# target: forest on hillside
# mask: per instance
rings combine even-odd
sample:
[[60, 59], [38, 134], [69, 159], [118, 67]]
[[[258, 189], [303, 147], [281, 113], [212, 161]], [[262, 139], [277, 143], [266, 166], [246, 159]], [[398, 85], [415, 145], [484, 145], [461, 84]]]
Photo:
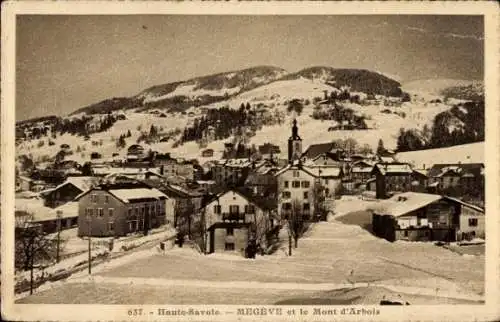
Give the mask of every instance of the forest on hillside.
[[404, 130], [406, 129], [400, 129], [397, 142], [397, 151], [402, 152], [436, 148], [440, 148], [464, 144], [485, 141], [485, 108], [484, 101], [476, 101], [462, 103], [455, 105], [449, 110], [438, 114], [434, 118], [432, 127], [425, 126], [421, 131], [414, 129]]

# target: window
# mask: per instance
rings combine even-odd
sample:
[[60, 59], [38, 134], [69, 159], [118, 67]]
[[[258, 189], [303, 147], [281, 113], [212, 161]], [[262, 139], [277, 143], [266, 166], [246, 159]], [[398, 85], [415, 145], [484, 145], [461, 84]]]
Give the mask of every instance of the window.
[[137, 207], [135, 207], [135, 212], [134, 212], [137, 217], [139, 213], [139, 208]]
[[327, 185], [329, 184], [329, 179], [324, 179], [324, 184]]
[[289, 188], [289, 181], [284, 181], [284, 186], [285, 188]]
[[233, 243], [225, 243], [225, 251], [234, 251], [235, 247], [235, 244]]
[[291, 198], [291, 192], [289, 191], [283, 191], [282, 194], [282, 198], [286, 199]]
[[282, 206], [282, 210], [290, 210], [291, 208], [291, 203], [283, 203]]
[[108, 222], [108, 231], [113, 231], [114, 229], [114, 222]]
[[87, 208], [86, 211], [86, 216], [89, 218], [93, 216], [93, 208]]
[[469, 218], [468, 221], [468, 223], [470, 227], [474, 227], [478, 225], [478, 219], [476, 218]]
[[229, 236], [233, 236], [234, 234], [234, 228], [227, 228], [226, 231], [226, 235]]
[[302, 188], [309, 188], [310, 186], [310, 182], [308, 181], [302, 181], [301, 186], [302, 184]]
[[239, 206], [237, 205], [230, 205], [229, 209], [230, 211], [230, 213], [239, 213]]
[[294, 170], [293, 173], [293, 177], [299, 177], [299, 171], [298, 170]]
[[295, 188], [300, 188], [300, 181], [293, 181], [292, 183], [292, 187]]
[[109, 208], [108, 211], [108, 215], [109, 217], [113, 217], [114, 211], [114, 209], [113, 208]]
[[91, 202], [93, 203], [97, 203], [97, 195], [96, 194], [92, 194], [91, 197]]
[[309, 194], [307, 191], [303, 193], [304, 199], [308, 199], [309, 195]]
[[404, 237], [408, 237], [408, 230], [405, 230], [404, 233]]
[[221, 206], [219, 205], [214, 205], [214, 213], [216, 214], [220, 214], [221, 212]]
[[245, 205], [245, 213], [250, 214], [254, 214], [255, 212], [255, 207], [252, 205]]
[[105, 202], [106, 204], [109, 203], [109, 196], [107, 195], [105, 195]]
[[97, 212], [99, 217], [102, 217], [104, 213], [103, 210], [103, 208], [97, 208]]
[[131, 217], [132, 215], [132, 208], [129, 208], [128, 211], [128, 217]]
[[303, 206], [303, 210], [305, 211], [309, 211], [310, 209], [310, 204], [308, 203], [304, 203]]

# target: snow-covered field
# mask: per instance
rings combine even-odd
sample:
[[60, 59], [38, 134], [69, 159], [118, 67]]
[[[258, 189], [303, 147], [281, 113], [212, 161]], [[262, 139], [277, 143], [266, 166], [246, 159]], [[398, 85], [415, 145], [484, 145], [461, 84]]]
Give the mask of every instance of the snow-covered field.
[[397, 158], [399, 161], [412, 163], [416, 168], [420, 169], [424, 168], [429, 168], [432, 164], [447, 163], [455, 163], [459, 162], [464, 163], [484, 163], [485, 146], [484, 142], [477, 142], [479, 143], [474, 143], [455, 146], [445, 148], [397, 153]]
[[[145, 294], [147, 290], [158, 296], [135, 297], [141, 303], [164, 303], [197, 304], [206, 303], [221, 304], [264, 303], [271, 304], [281, 301], [301, 298], [320, 297], [330, 298], [333, 303], [337, 297], [324, 295], [336, 289], [350, 287], [364, 287], [371, 304], [375, 304], [385, 296], [400, 294], [428, 304], [449, 301], [480, 300], [484, 291], [484, 256], [463, 256], [429, 243], [390, 242], [377, 238], [359, 226], [342, 224], [334, 219], [330, 222], [316, 223], [300, 242], [291, 257], [280, 251], [268, 256], [259, 256], [254, 260], [243, 259], [235, 255], [201, 255], [188, 248], [178, 248], [162, 253], [155, 249], [135, 254], [128, 260], [124, 257], [123, 262], [95, 268], [95, 279], [90, 280], [82, 274], [22, 301], [26, 303], [64, 303], [64, 296], [69, 297], [65, 300], [72, 303], [120, 303], [133, 303], [135, 294]], [[356, 200], [343, 200], [337, 208], [342, 209], [358, 203]], [[264, 292], [259, 301], [247, 293]], [[92, 291], [77, 292], [87, 284]], [[128, 295], [124, 295], [123, 288], [129, 288]], [[228, 291], [235, 296], [223, 297]], [[161, 285], [169, 285], [162, 290]], [[192, 295], [198, 289], [198, 295]]]

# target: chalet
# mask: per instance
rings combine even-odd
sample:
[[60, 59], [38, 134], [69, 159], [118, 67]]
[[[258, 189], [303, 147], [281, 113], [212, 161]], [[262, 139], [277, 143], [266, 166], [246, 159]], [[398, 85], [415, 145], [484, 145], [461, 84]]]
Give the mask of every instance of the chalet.
[[185, 160], [172, 158], [157, 158], [155, 161], [155, 165], [160, 167], [160, 174], [166, 177], [181, 177], [185, 180], [193, 181], [198, 171], [193, 162]]
[[484, 226], [485, 220], [483, 209], [454, 198], [433, 194], [406, 192], [394, 196], [375, 207], [372, 217], [372, 225], [374, 234], [390, 241], [400, 240], [419, 241], [452, 241], [476, 237], [484, 238], [485, 234]]
[[398, 192], [405, 192], [411, 190], [411, 175], [414, 173], [409, 164], [405, 163], [377, 163], [370, 174], [376, 178], [376, 199], [387, 199], [391, 193]]
[[136, 180], [161, 180], [165, 178], [156, 171], [150, 170], [122, 168], [122, 169], [117, 168], [115, 171], [111, 172], [103, 178], [107, 181], [113, 181], [117, 179], [124, 178], [128, 178]]
[[145, 148], [138, 144], [133, 144], [135, 145], [131, 145], [127, 150], [127, 161], [139, 161], [144, 159], [145, 157], [146, 159], [146, 153], [144, 149]]
[[480, 190], [484, 189], [484, 164], [480, 163], [459, 163], [455, 164], [435, 164], [429, 169], [427, 175], [429, 179], [429, 185], [436, 187], [439, 190], [444, 190], [450, 188], [454, 188], [459, 187]]
[[314, 166], [308, 167], [304, 166], [304, 169], [316, 175], [317, 181], [321, 186], [325, 188], [325, 192], [326, 196], [334, 196], [336, 191], [342, 183], [342, 180], [344, 176], [343, 169], [337, 166]]
[[257, 198], [243, 190], [227, 190], [207, 200], [203, 208], [205, 216], [207, 233], [207, 247], [208, 253], [221, 252], [235, 252], [243, 255], [248, 245], [250, 240], [254, 240], [263, 249], [267, 249], [265, 234], [272, 228], [271, 216], [271, 212], [274, 206], [273, 204]]
[[44, 233], [49, 234], [57, 232], [59, 229], [64, 230], [76, 227], [78, 223], [78, 202], [69, 202], [57, 208], [49, 208], [43, 205], [43, 200], [35, 199], [15, 199], [15, 221], [16, 227], [21, 228], [27, 224], [39, 226]]
[[247, 177], [245, 181], [244, 186], [253, 191], [253, 194], [260, 196], [266, 196], [269, 198], [274, 198], [276, 194], [277, 183], [276, 178], [274, 175], [278, 170], [278, 169], [274, 162], [268, 161], [270, 160], [266, 160], [258, 163], [254, 162], [252, 165], [252, 168]]
[[412, 187], [412, 191], [418, 191], [423, 192], [427, 188], [429, 179], [427, 173], [428, 172], [424, 169], [413, 169], [413, 174], [412, 172], [411, 178], [412, 182], [411, 183]]
[[214, 191], [216, 186], [216, 182], [213, 180], [197, 180], [196, 183], [204, 193], [208, 194], [213, 192]]
[[69, 202], [74, 200], [78, 195], [87, 190], [98, 183], [98, 179], [94, 177], [68, 177], [65, 182], [51, 189], [48, 189], [40, 192], [40, 194], [44, 200], [44, 204], [46, 207], [55, 208]]
[[172, 202], [164, 193], [143, 183], [134, 182], [132, 183], [102, 184], [92, 188], [81, 194], [75, 200], [79, 203], [78, 214], [78, 236], [95, 236], [100, 237], [119, 236], [123, 236], [130, 233], [140, 232], [166, 224], [172, 224], [174, 218]]
[[311, 161], [318, 165], [341, 165], [344, 154], [344, 150], [336, 148], [335, 143], [331, 142], [327, 143], [316, 144], [310, 145], [307, 149], [301, 156], [302, 162]]
[[359, 183], [366, 183], [367, 180], [371, 178], [372, 174], [371, 173], [373, 169], [374, 165], [374, 164], [368, 161], [360, 160], [362, 161], [357, 161], [353, 163], [350, 169], [350, 177], [354, 182]]
[[213, 157], [214, 151], [213, 149], [206, 149], [202, 151], [201, 154], [202, 157]]
[[220, 186], [235, 186], [239, 184], [243, 184], [247, 177], [251, 169], [252, 163], [250, 159], [246, 158], [240, 158], [238, 159], [226, 159], [218, 160], [216, 164], [212, 167], [212, 179]]
[[266, 143], [257, 147], [260, 155], [265, 159], [272, 159], [276, 154], [276, 156], [280, 154], [281, 152], [280, 147], [276, 145], [270, 143]]

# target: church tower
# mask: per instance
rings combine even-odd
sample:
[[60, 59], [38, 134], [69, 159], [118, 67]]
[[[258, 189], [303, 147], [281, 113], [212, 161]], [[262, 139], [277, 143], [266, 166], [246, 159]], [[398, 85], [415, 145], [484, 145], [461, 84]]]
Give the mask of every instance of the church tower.
[[297, 122], [295, 118], [293, 121], [292, 131], [292, 135], [288, 140], [288, 161], [291, 165], [295, 160], [300, 160], [300, 158], [302, 154], [302, 139], [299, 137], [298, 132]]

